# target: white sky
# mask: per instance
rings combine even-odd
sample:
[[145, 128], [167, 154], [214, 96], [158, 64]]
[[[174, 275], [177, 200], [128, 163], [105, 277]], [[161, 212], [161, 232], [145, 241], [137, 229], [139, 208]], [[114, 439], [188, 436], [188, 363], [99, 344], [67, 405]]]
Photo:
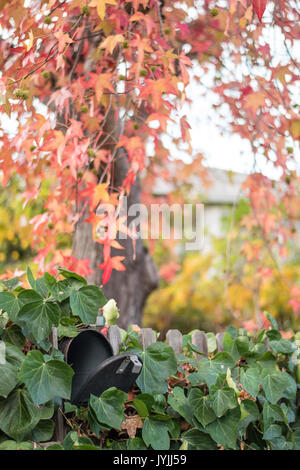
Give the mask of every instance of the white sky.
[[[263, 155], [257, 156], [255, 162], [250, 142], [231, 132], [228, 123], [230, 119], [229, 109], [223, 107], [222, 111], [224, 118], [220, 118], [213, 105], [218, 103], [218, 97], [210, 91], [213, 71], [204, 75], [201, 71], [200, 67], [195, 65], [195, 74], [201, 77], [202, 86], [192, 80], [188, 88], [188, 96], [192, 101], [191, 106], [185, 105], [179, 115], [186, 114], [191, 128], [192, 146], [194, 153], [202, 153], [205, 158], [204, 162], [207, 166], [221, 168], [243, 173], [249, 173], [255, 169], [273, 178], [280, 177], [280, 170], [274, 167], [271, 162], [267, 162]], [[272, 66], [283, 65], [291, 62], [284, 44], [284, 38], [278, 26], [266, 26], [272, 22], [273, 2], [268, 2], [263, 19], [265, 23], [263, 43], [268, 44], [273, 58]], [[170, 140], [166, 135], [165, 142], [172, 147], [172, 156], [189, 161], [188, 157], [184, 150], [184, 144], [180, 150], [171, 145]], [[290, 167], [300, 172], [300, 155], [299, 146], [290, 140], [287, 145], [293, 147], [296, 161], [296, 167]], [[295, 60], [300, 61], [300, 41], [296, 41], [293, 46], [288, 41], [290, 51]], [[202, 9], [203, 0], [195, 0], [195, 8], [189, 8], [189, 16], [196, 18], [198, 13], [197, 11]], [[168, 130], [170, 134], [179, 137], [179, 131], [176, 125], [169, 125]], [[300, 87], [294, 90], [294, 97], [300, 106]], [[227, 6], [227, 0], [216, 0], [216, 6]], [[230, 68], [230, 50], [228, 50], [226, 66]], [[261, 68], [258, 73], [266, 74], [265, 70]], [[250, 28], [256, 28], [252, 24]]]

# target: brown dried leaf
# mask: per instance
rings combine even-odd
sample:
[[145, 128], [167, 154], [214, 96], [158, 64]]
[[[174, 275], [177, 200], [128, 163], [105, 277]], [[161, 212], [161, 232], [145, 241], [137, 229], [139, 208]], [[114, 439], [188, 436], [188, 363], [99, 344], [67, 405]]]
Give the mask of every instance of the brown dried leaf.
[[133, 416], [129, 416], [127, 417], [125, 422], [122, 423], [122, 430], [126, 430], [130, 438], [135, 438], [137, 429], [143, 427], [143, 423], [139, 415], [135, 415]]

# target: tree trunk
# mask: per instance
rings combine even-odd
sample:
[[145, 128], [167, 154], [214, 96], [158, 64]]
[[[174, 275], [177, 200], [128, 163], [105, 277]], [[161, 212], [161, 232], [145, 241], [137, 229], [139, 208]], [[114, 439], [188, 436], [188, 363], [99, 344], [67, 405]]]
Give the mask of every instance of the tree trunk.
[[[148, 250], [141, 239], [137, 239], [135, 245], [135, 250], [133, 247], [133, 242], [130, 238], [125, 240], [118, 240], [120, 244], [124, 247], [123, 251], [112, 249], [112, 256], [119, 255], [125, 256], [124, 264], [126, 267], [126, 271], [119, 271], [113, 270], [110, 280], [103, 288], [104, 293], [108, 299], [115, 298], [120, 311], [119, 325], [126, 330], [130, 324], [135, 323], [141, 325], [143, 307], [148, 296], [158, 285], [159, 278], [155, 264]], [[82, 218], [77, 224], [74, 236], [73, 249], [74, 256], [79, 259], [87, 258], [91, 259], [90, 266], [95, 272], [88, 277], [88, 282], [98, 285], [102, 285], [102, 272], [98, 265], [102, 263], [103, 259], [102, 254], [102, 245], [94, 241], [92, 237], [92, 226], [84, 221], [86, 214], [83, 214]], [[120, 187], [127, 173], [128, 167], [127, 156], [123, 152], [122, 156], [119, 154], [114, 164], [114, 176], [113, 187]], [[141, 197], [141, 184], [138, 177], [135, 185], [132, 185], [130, 194], [128, 198], [128, 208], [133, 204], [140, 203]]]
[[[131, 239], [118, 240], [125, 250], [118, 250], [112, 249], [112, 256], [119, 255], [125, 256], [124, 264], [127, 271], [113, 271], [108, 283], [103, 287], [103, 291], [108, 299], [115, 298], [120, 312], [119, 325], [125, 329], [132, 323], [141, 324], [143, 307], [148, 296], [158, 285], [159, 277], [154, 261], [140, 238], [136, 240], [135, 251]], [[118, 111], [119, 107], [118, 96], [112, 95], [110, 104], [103, 127], [103, 134], [105, 141], [101, 147], [110, 151], [115, 157], [112, 161], [113, 169], [111, 173], [113, 177], [110, 183], [112, 188], [119, 188], [127, 174], [129, 166], [127, 155], [124, 149], [115, 149], [116, 143], [123, 132], [123, 124], [119, 118]], [[90, 267], [94, 271], [87, 279], [90, 284], [95, 284], [99, 286], [102, 284], [102, 270], [97, 266], [103, 262], [102, 245], [94, 241], [92, 235], [92, 225], [83, 221], [88, 217], [88, 207], [76, 225], [73, 241], [73, 255], [78, 259], [90, 258]], [[88, 54], [84, 59], [84, 69], [86, 73], [93, 71], [94, 63], [94, 50], [102, 39], [96, 38]], [[133, 204], [140, 203], [141, 197], [141, 184], [138, 177], [136, 183], [132, 185], [130, 194], [128, 198], [128, 207]], [[139, 109], [139, 119], [146, 119], [148, 115], [143, 109]], [[75, 45], [75, 56], [81, 52], [81, 42]], [[98, 175], [99, 181], [107, 177], [100, 172]], [[64, 122], [64, 115], [58, 116], [58, 122]], [[55, 110], [52, 102], [49, 109]], [[65, 133], [65, 127], [60, 129]], [[105, 136], [111, 136], [107, 141]], [[58, 123], [57, 128], [60, 128]]]

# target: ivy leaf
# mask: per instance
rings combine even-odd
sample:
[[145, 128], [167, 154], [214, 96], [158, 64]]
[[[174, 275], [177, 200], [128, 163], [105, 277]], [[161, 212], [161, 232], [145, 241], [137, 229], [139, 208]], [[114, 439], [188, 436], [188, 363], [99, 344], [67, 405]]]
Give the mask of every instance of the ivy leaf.
[[245, 399], [247, 400], [242, 400], [240, 404], [241, 418], [239, 424], [239, 434], [241, 435], [245, 434], [246, 431], [250, 423], [257, 421], [260, 417], [260, 413], [258, 408], [255, 402], [249, 399]]
[[147, 446], [151, 446], [154, 450], [169, 450], [170, 446], [170, 438], [168, 432], [168, 424], [158, 421], [153, 420], [149, 417], [145, 420], [142, 432], [142, 437], [144, 441]]
[[75, 374], [69, 365], [59, 360], [50, 360], [46, 362], [41, 352], [36, 350], [28, 352], [19, 372], [19, 379], [23, 381], [27, 387], [33, 401], [37, 405], [45, 403], [49, 401], [55, 397], [59, 397], [69, 399], [71, 394], [71, 390], [72, 376]]
[[0, 399], [0, 429], [10, 437], [20, 442], [37, 424], [40, 418], [40, 414], [39, 410], [32, 402], [27, 391], [18, 389], [6, 399]]
[[63, 336], [64, 337], [72, 338], [76, 337], [79, 333], [79, 332], [76, 327], [77, 326], [65, 326], [60, 324], [57, 329], [58, 338], [59, 337]]
[[281, 397], [283, 393], [290, 385], [290, 381], [287, 374], [281, 371], [275, 369], [271, 371], [264, 369], [262, 374], [263, 378], [262, 380], [262, 384], [267, 400], [272, 404], [276, 404]]
[[33, 450], [34, 446], [33, 443], [29, 442], [18, 442], [11, 440], [7, 440], [0, 443], [0, 450], [16, 450], [14, 451], [21, 450]]
[[45, 282], [44, 276], [37, 279], [36, 280], [36, 285], [35, 289], [43, 298], [47, 298], [48, 297], [49, 291], [47, 286]]
[[231, 355], [227, 352], [221, 352], [216, 354], [213, 360], [207, 358], [203, 358], [199, 360], [198, 365], [198, 371], [193, 373], [189, 375], [189, 379], [192, 385], [199, 385], [203, 383], [207, 384], [209, 388], [210, 387], [216, 384], [217, 379], [220, 374], [226, 374], [228, 368], [232, 368], [235, 364], [235, 362]]
[[79, 436], [76, 431], [71, 431], [65, 438], [63, 442], [63, 446], [64, 450], [99, 450], [99, 447], [94, 446], [92, 441], [88, 438], [83, 436]]
[[50, 335], [52, 325], [58, 326], [61, 313], [59, 306], [55, 303], [49, 300], [45, 300], [42, 296], [35, 291], [31, 290], [32, 291], [27, 291], [27, 295], [22, 294], [21, 301], [26, 300], [26, 303], [21, 308], [18, 314], [18, 323], [21, 322], [21, 326], [25, 324], [35, 339], [37, 343], [39, 343]]
[[68, 278], [73, 278], [78, 280], [82, 282], [85, 285], [87, 285], [87, 281], [81, 276], [74, 272], [70, 271], [67, 269], [60, 267], [59, 266], [58, 270], [61, 275], [65, 278], [70, 279]]
[[280, 437], [282, 432], [281, 427], [280, 425], [276, 424], [271, 424], [264, 432], [263, 439], [267, 440], [271, 440], [275, 438]]
[[296, 400], [297, 389], [297, 385], [294, 379], [291, 375], [287, 374], [285, 374], [285, 377], [288, 383], [288, 385], [285, 391], [284, 392], [283, 397], [288, 399], [292, 401]]
[[227, 410], [233, 409], [238, 405], [235, 393], [233, 389], [228, 387], [224, 387], [223, 389], [219, 389], [215, 391], [212, 388], [211, 392], [214, 392], [211, 398], [212, 407], [217, 417], [223, 416]]
[[266, 400], [263, 407], [263, 417], [264, 425], [266, 428], [268, 427], [275, 422], [284, 422], [285, 420], [284, 413], [280, 406], [276, 405], [269, 404]]
[[36, 280], [34, 278], [31, 268], [28, 266], [26, 271], [27, 275], [28, 282], [32, 289], [35, 290], [36, 288]]
[[276, 357], [269, 351], [267, 351], [259, 358], [258, 363], [263, 369], [267, 369], [268, 371], [272, 371], [276, 370], [276, 366], [277, 362]]
[[182, 434], [181, 437], [182, 441], [186, 441], [196, 450], [217, 450], [217, 446], [215, 442], [213, 441], [209, 435], [202, 432], [197, 429], [190, 429]]
[[269, 346], [273, 349], [274, 354], [281, 354], [279, 353], [286, 354], [290, 354], [297, 350], [297, 348], [296, 344], [290, 341], [283, 338], [279, 339], [281, 340], [274, 340], [269, 342]]
[[69, 297], [71, 293], [73, 288], [72, 283], [70, 283], [68, 279], [63, 279], [65, 280], [58, 281], [52, 276], [48, 273], [45, 273], [44, 276], [45, 285], [46, 285], [49, 291], [54, 298], [60, 302], [64, 301], [65, 300]]
[[[52, 418], [54, 413], [54, 401], [52, 400], [43, 405], [42, 407], [39, 407], [40, 413], [40, 419], [43, 420], [48, 420]], [[65, 406], [67, 403], [66, 401]]]
[[95, 417], [100, 425], [103, 424], [115, 429], [121, 429], [121, 424], [124, 419], [124, 403], [127, 398], [127, 394], [124, 392], [114, 387], [112, 387], [102, 393], [100, 397], [93, 396], [92, 394], [89, 401], [89, 405]]
[[127, 444], [127, 450], [147, 450], [147, 447], [146, 447], [144, 442], [143, 441], [140, 437], [134, 437], [136, 438], [128, 439]]
[[19, 306], [18, 299], [13, 293], [4, 291], [0, 293], [0, 309], [6, 311], [10, 319], [11, 320], [15, 323], [17, 320], [17, 315], [19, 311]]
[[148, 393], [152, 394], [157, 393], [165, 393], [167, 390], [167, 386], [166, 379], [177, 372], [177, 363], [174, 351], [171, 347], [161, 342], [156, 342], [146, 348], [146, 350], [142, 353], [143, 367], [141, 372], [136, 382], [143, 393]]
[[233, 338], [231, 334], [227, 331], [228, 332], [225, 332], [223, 339], [223, 344], [224, 352], [230, 353], [231, 356], [237, 361], [240, 357], [241, 354], [240, 353], [237, 347], [236, 338]]
[[270, 330], [266, 332], [266, 334], [269, 340], [271, 341], [276, 340], [280, 340], [282, 338], [281, 333], [276, 329], [272, 329], [274, 330]]
[[25, 356], [21, 350], [17, 347], [16, 346], [9, 343], [5, 343], [5, 355], [6, 361], [15, 366], [19, 369], [22, 363], [25, 358]]
[[295, 440], [294, 450], [300, 450], [300, 429], [296, 429], [296, 431], [294, 433], [294, 442]]
[[250, 368], [245, 371], [244, 369], [241, 369], [240, 376], [240, 381], [244, 389], [247, 392], [254, 398], [256, 398], [259, 392], [259, 386], [261, 383], [261, 378], [259, 370], [256, 368]]
[[106, 303], [106, 299], [103, 294], [99, 287], [93, 286], [85, 286], [77, 290], [73, 289], [70, 296], [70, 305], [74, 316], [79, 316], [81, 320], [85, 323], [90, 324], [95, 324], [99, 309]]
[[6, 398], [13, 389], [14, 389], [18, 382], [17, 374], [18, 372], [18, 368], [7, 361], [6, 361], [5, 365], [0, 363], [0, 396]]
[[9, 327], [5, 329], [2, 335], [2, 340], [12, 344], [18, 347], [19, 348], [23, 348], [25, 344], [25, 338], [20, 327], [18, 325], [14, 324]]
[[218, 353], [217, 353], [212, 360], [212, 363], [216, 370], [218, 370], [220, 374], [221, 373], [226, 374], [228, 368], [230, 368], [234, 367], [236, 362], [230, 353], [226, 352], [227, 351], [223, 351]]
[[231, 410], [222, 417], [214, 421], [207, 426], [206, 429], [214, 441], [224, 446], [225, 448], [236, 449], [236, 443], [238, 435], [238, 426], [241, 414], [239, 406], [232, 410]]
[[8, 290], [13, 290], [20, 285], [21, 285], [20, 281], [18, 277], [15, 277], [6, 281], [0, 281]]
[[216, 419], [216, 416], [209, 402], [209, 398], [207, 396], [203, 396], [202, 392], [198, 389], [192, 388], [189, 395], [189, 402], [193, 410], [195, 416], [202, 426], [206, 427], [210, 423]]
[[195, 386], [200, 385], [204, 383], [208, 385], [209, 387], [215, 384], [217, 380], [219, 373], [217, 369], [213, 366], [212, 361], [206, 358], [204, 358], [199, 360], [198, 367], [198, 372], [192, 372], [189, 376], [189, 380], [193, 386]]
[[193, 424], [193, 409], [187, 397], [185, 396], [184, 389], [180, 387], [175, 387], [173, 391], [173, 394], [169, 394], [168, 398], [168, 402], [170, 406], [182, 416], [188, 423]]
[[276, 330], [278, 330], [278, 325], [276, 320], [270, 313], [266, 312], [264, 312], [264, 314], [267, 319], [271, 324], [273, 329]]
[[246, 356], [249, 351], [251, 343], [250, 342], [249, 338], [246, 336], [240, 336], [235, 340], [237, 348], [240, 356]]
[[152, 395], [148, 394], [139, 394], [138, 396], [134, 398], [133, 403], [140, 417], [147, 417], [149, 414], [154, 403], [154, 398]]
[[280, 437], [274, 438], [270, 441], [271, 445], [271, 450], [292, 450], [294, 447], [294, 443], [286, 439], [287, 438], [281, 435]]
[[50, 420], [40, 420], [36, 427], [33, 429], [32, 434], [32, 440], [39, 443], [39, 442], [43, 442], [50, 441], [53, 435], [54, 431], [54, 423], [53, 421], [49, 419]]

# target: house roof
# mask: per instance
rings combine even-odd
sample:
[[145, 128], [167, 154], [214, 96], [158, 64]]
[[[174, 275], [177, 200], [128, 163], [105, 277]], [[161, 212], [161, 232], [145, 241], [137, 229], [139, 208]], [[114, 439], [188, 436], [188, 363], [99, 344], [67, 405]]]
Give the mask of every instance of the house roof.
[[[210, 183], [209, 185], [205, 184], [199, 175], [193, 173], [186, 182], [192, 185], [191, 193], [196, 197], [200, 194], [203, 203], [220, 205], [227, 204], [233, 204], [240, 196], [242, 192], [242, 185], [248, 176], [249, 175], [216, 168], [207, 168], [207, 178]], [[161, 178], [157, 178], [154, 186], [153, 193], [158, 196], [161, 195], [166, 195], [175, 189], [172, 183], [166, 182]]]

